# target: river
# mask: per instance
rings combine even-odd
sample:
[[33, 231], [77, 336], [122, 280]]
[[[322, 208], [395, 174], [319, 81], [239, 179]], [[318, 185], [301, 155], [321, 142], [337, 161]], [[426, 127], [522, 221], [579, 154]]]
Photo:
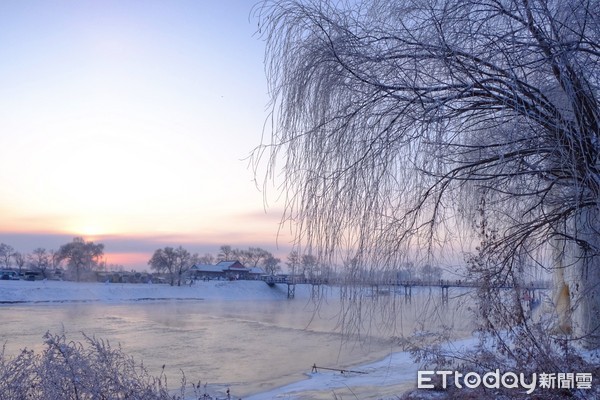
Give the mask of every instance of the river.
[[[426, 325], [454, 324], [458, 337], [469, 332], [465, 307], [457, 300], [461, 296], [451, 296], [450, 304], [440, 306], [446, 311], [439, 313], [438, 291], [434, 288], [414, 292], [409, 302], [403, 295], [390, 294], [353, 299], [353, 307], [342, 309], [338, 293], [330, 289], [318, 300], [307, 298], [272, 300], [173, 300], [109, 303], [88, 302], [1, 305], [0, 341], [6, 342], [6, 353], [14, 354], [24, 347], [40, 350], [43, 346], [42, 336], [46, 332], [66, 334], [69, 339], [82, 340], [81, 332], [107, 340], [114, 346], [120, 343], [125, 353], [144, 363], [152, 374], [158, 375], [164, 365], [170, 388], [178, 388], [183, 370], [188, 381], [207, 383], [211, 389], [223, 393], [228, 387], [236, 397], [243, 397], [302, 379], [314, 364], [325, 367], [344, 368], [380, 359], [391, 352], [400, 350], [394, 337], [407, 335]], [[429, 322], [425, 322], [424, 315], [430, 315]]]

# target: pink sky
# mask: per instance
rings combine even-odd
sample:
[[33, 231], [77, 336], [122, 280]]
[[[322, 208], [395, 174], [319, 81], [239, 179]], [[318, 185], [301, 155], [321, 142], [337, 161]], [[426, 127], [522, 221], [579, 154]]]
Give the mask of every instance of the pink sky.
[[26, 253], [37, 247], [56, 248], [78, 235], [105, 243], [108, 261], [138, 268], [146, 263], [154, 248], [180, 244], [200, 252], [215, 252], [222, 243], [239, 247], [260, 246], [274, 252], [286, 252], [287, 243], [280, 241], [281, 249], [277, 250], [276, 237], [280, 215], [275, 190], [270, 191], [272, 204], [266, 211], [260, 174], [258, 185], [247, 159], [253, 148], [260, 144], [268, 111], [267, 86], [263, 67], [264, 43], [254, 35], [258, 23], [250, 13], [254, 0], [219, 2], [179, 1], [126, 1], [81, 2], [28, 0], [0, 2], [0, 50], [4, 56], [0, 66], [0, 145], [3, 150], [0, 165], [0, 240]]

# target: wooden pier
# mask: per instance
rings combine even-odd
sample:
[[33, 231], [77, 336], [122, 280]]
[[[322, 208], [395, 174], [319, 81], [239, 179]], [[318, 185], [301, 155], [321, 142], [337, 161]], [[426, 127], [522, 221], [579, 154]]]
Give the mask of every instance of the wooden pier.
[[[408, 281], [397, 280], [399, 281], [373, 282], [358, 282], [353, 284], [364, 287], [371, 287], [371, 293], [373, 297], [384, 295], [389, 295], [390, 293], [401, 294], [409, 301], [412, 296], [412, 289], [421, 287], [440, 288], [442, 301], [446, 304], [449, 300], [450, 288], [477, 288], [481, 286], [478, 282], [461, 280], [449, 280], [427, 281], [412, 280]], [[272, 288], [277, 284], [283, 284], [287, 285], [288, 298], [295, 298], [295, 293], [296, 285], [302, 283], [311, 285], [311, 293], [313, 297], [318, 297], [320, 292], [321, 285], [329, 283], [321, 279], [301, 279], [284, 275], [266, 275], [260, 278]], [[528, 298], [536, 298], [536, 291], [550, 289], [550, 283], [535, 283], [525, 284], [521, 288]], [[505, 285], [496, 287], [499, 289], [510, 289], [515, 286]]]
[[269, 286], [273, 287], [277, 284], [287, 284], [287, 297], [292, 300], [295, 296], [296, 280], [287, 276], [270, 275], [266, 275], [260, 278]]

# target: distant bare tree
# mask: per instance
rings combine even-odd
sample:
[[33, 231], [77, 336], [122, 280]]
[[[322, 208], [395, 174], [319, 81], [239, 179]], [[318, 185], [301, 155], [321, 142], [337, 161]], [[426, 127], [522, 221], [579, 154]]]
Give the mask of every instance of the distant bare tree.
[[168, 247], [156, 250], [148, 263], [152, 269], [158, 272], [167, 274], [169, 278], [169, 283], [173, 287], [177, 278], [177, 285], [181, 287], [181, 282], [184, 275], [191, 267], [193, 263], [191, 254], [180, 245], [178, 248]]
[[[267, 43], [267, 67], [273, 108], [272, 141], [256, 149], [256, 159], [269, 158], [267, 176], [277, 176], [282, 165], [287, 201], [284, 218], [296, 223], [296, 237], [326, 257], [358, 258], [362, 265], [385, 268], [417, 255], [434, 256], [442, 246], [470, 243], [478, 237], [479, 205], [483, 200], [488, 230], [478, 254], [479, 277], [493, 288], [507, 282], [517, 287], [523, 284], [522, 260], [554, 268], [559, 299], [564, 305], [569, 330], [588, 347], [600, 347], [600, 85], [600, 5], [597, 1], [521, 0], [374, 0], [361, 2], [266, 0], [256, 9], [261, 20], [260, 29]], [[544, 262], [553, 251], [554, 266]]]
[[255, 247], [251, 247], [246, 251], [247, 257], [245, 265], [249, 267], [256, 267], [267, 260], [273, 257], [271, 253], [261, 248]]
[[163, 249], [157, 249], [153, 254], [151, 258], [148, 263], [152, 269], [159, 273], [166, 273], [169, 277], [169, 282], [172, 287], [174, 284], [174, 274], [176, 266], [176, 256], [174, 248], [170, 247], [166, 247]]
[[237, 248], [233, 248], [235, 249], [232, 249], [231, 254], [229, 261], [234, 261], [234, 260], [238, 261], [242, 264], [245, 265], [249, 265], [251, 262], [252, 254], [247, 250]]
[[233, 253], [233, 248], [229, 245], [222, 245], [219, 250], [217, 257], [218, 262], [219, 261], [229, 261]]
[[26, 262], [26, 258], [22, 253], [15, 251], [12, 255], [13, 258], [16, 266], [17, 266], [19, 274], [21, 274]]
[[281, 271], [281, 266], [279, 265], [281, 261], [280, 259], [273, 256], [274, 255], [269, 255], [269, 256], [264, 259], [263, 258], [262, 265], [266, 273], [270, 275], [274, 275], [278, 272]]
[[198, 256], [197, 259], [197, 261], [198, 263], [207, 265], [214, 264], [215, 262], [215, 258], [212, 254], [208, 253], [206, 253], [202, 256]]
[[303, 254], [300, 259], [300, 265], [302, 273], [305, 277], [310, 279], [314, 278], [318, 276], [319, 264], [318, 258], [311, 254]]
[[55, 250], [51, 250], [49, 251], [50, 257], [50, 268], [55, 274], [59, 268], [61, 268], [62, 259], [61, 259], [59, 251]]
[[415, 269], [414, 264], [410, 262], [405, 262], [407, 263], [402, 263], [399, 268], [396, 272], [396, 279], [402, 281], [410, 281], [414, 279], [415, 275]]
[[80, 281], [82, 272], [90, 271], [98, 265], [100, 259], [104, 253], [104, 245], [100, 243], [95, 243], [91, 241], [86, 241], [81, 237], [75, 237], [72, 242], [62, 245], [57, 252], [59, 260], [66, 260], [68, 268], [74, 273], [77, 281]]
[[442, 268], [426, 263], [421, 267], [420, 271], [420, 275], [423, 280], [427, 282], [435, 282], [440, 280], [442, 276], [443, 272]]
[[257, 247], [249, 247], [248, 249], [244, 249], [232, 248], [228, 245], [228, 261], [232, 261], [237, 260], [242, 264], [249, 267], [256, 267], [260, 264], [271, 255], [271, 253], [261, 248]]
[[52, 266], [51, 254], [44, 248], [35, 248], [32, 253], [27, 256], [27, 258], [30, 268], [41, 273], [43, 278], [47, 278], [47, 270]]
[[176, 260], [176, 265], [177, 285], [180, 286], [183, 278], [193, 265], [195, 260], [195, 256], [194, 256], [185, 249], [183, 247], [179, 246], [175, 251], [177, 257]]
[[11, 246], [4, 243], [0, 243], [0, 264], [3, 268], [8, 269], [11, 267], [12, 263], [13, 254], [15, 253], [15, 249]]
[[300, 266], [300, 256], [297, 250], [292, 250], [288, 255], [287, 259], [286, 264], [291, 275], [296, 275]]

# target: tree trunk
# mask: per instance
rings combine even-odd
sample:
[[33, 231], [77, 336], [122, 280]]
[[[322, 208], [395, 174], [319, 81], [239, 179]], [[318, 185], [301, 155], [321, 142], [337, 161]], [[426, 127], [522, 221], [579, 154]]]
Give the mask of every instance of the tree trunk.
[[570, 333], [586, 348], [600, 348], [600, 255], [598, 251], [600, 247], [600, 236], [595, 228], [598, 210], [592, 209], [582, 210], [570, 224], [570, 236], [577, 238], [577, 241], [555, 241], [554, 296], [554, 300], [558, 315], [559, 331], [566, 333]]

